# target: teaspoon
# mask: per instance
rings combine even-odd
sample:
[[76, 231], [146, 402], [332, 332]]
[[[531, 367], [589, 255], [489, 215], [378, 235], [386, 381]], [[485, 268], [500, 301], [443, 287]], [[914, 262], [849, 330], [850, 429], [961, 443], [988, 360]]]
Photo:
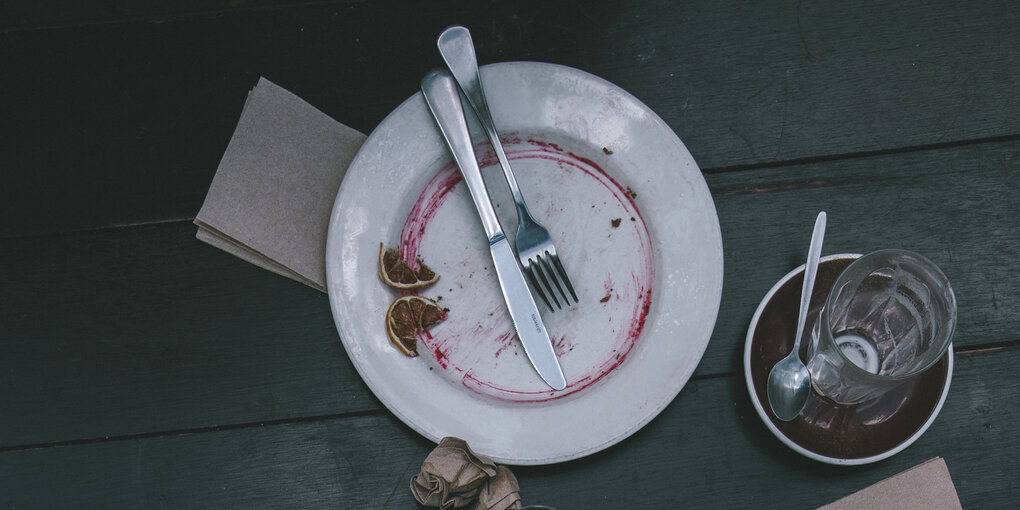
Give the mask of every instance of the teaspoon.
[[770, 372], [767, 384], [767, 392], [769, 403], [776, 417], [783, 421], [793, 420], [800, 413], [807, 401], [810, 389], [810, 373], [799, 357], [799, 350], [818, 266], [826, 223], [826, 214], [823, 210], [817, 216], [812, 236], [805, 268], [799, 314], [793, 347], [789, 355], [777, 363]]

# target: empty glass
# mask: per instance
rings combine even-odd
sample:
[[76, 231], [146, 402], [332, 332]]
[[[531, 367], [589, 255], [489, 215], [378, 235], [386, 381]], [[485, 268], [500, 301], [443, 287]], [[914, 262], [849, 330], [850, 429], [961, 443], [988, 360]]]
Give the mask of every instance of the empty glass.
[[813, 328], [808, 349], [808, 365], [814, 390], [838, 403], [849, 404], [871, 400], [928, 369], [942, 357], [950, 344], [956, 321], [956, 300], [948, 280], [936, 265], [922, 255], [902, 250], [882, 250], [860, 257], [845, 269], [837, 279]]

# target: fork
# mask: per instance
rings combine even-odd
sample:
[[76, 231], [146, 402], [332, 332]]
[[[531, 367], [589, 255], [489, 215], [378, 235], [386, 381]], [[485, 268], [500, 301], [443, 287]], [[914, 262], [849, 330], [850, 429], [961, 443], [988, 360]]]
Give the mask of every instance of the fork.
[[[498, 158], [516, 205], [519, 220], [519, 224], [515, 241], [518, 258], [530, 283], [549, 309], [553, 311], [562, 308], [555, 289], [566, 305], [570, 306], [570, 298], [577, 304], [578, 298], [562, 264], [548, 230], [536, 221], [527, 207], [496, 131], [481, 83], [474, 47], [469, 31], [463, 26], [453, 26], [443, 31], [438, 39], [439, 51], [480, 122]], [[547, 296], [552, 297], [552, 304]]]

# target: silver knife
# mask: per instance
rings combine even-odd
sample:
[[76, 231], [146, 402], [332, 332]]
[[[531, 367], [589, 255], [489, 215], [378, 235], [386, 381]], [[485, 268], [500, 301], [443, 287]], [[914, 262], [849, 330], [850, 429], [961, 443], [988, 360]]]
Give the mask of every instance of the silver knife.
[[421, 83], [422, 92], [452, 155], [460, 170], [480, 217], [489, 242], [491, 255], [505, 300], [515, 327], [529, 359], [543, 380], [553, 389], [560, 390], [566, 388], [566, 382], [548, 334], [515, 256], [496, 216], [476, 160], [456, 82], [446, 70], [433, 70], [426, 74]]

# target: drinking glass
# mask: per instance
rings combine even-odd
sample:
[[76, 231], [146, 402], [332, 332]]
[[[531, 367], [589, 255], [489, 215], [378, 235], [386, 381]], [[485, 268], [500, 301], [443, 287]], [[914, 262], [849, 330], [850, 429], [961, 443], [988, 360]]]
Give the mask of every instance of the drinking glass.
[[948, 280], [939, 268], [927, 258], [913, 252], [889, 249], [867, 254], [856, 260], [839, 275], [812, 330], [808, 353], [808, 365], [814, 391], [840, 404], [861, 403], [875, 398], [932, 367], [948, 349], [955, 326], [957, 313], [955, 296]]

